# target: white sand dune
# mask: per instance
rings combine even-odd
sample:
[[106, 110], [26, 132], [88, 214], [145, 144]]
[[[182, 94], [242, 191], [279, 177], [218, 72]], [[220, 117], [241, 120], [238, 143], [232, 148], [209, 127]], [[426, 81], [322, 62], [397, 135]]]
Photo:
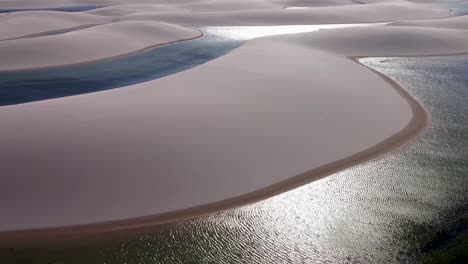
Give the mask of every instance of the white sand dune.
[[[147, 83], [114, 91], [41, 102], [0, 109], [2, 151], [0, 158], [5, 164], [0, 170], [1, 175], [18, 175], [0, 186], [0, 207], [8, 212], [1, 222], [0, 229], [72, 225], [162, 213], [209, 203], [249, 193], [307, 171], [312, 168], [343, 158], [370, 147], [404, 128], [412, 118], [411, 111], [406, 101], [374, 74], [348, 60], [294, 44], [263, 40], [250, 43], [229, 55], [192, 70]], [[385, 98], [385, 100], [369, 100], [365, 98]], [[255, 56], [255, 64], [250, 63]]]
[[290, 7], [316, 7], [331, 6], [352, 5], [358, 4], [358, 3], [351, 0], [316, 0], [312, 1], [306, 0], [277, 0], [276, 2], [285, 6]]
[[[0, 184], [0, 206], [5, 212], [0, 229], [5, 230], [82, 224], [156, 214], [192, 207], [243, 195], [285, 180], [314, 168], [339, 160], [372, 147], [405, 128], [414, 116], [407, 101], [377, 75], [350, 60], [345, 56], [366, 55], [376, 56], [468, 52], [467, 40], [459, 37], [465, 31], [458, 30], [426, 29], [397, 27], [375, 27], [371, 28], [348, 29], [264, 38], [251, 41], [228, 55], [188, 71], [153, 81], [115, 90], [60, 99], [0, 108], [0, 143], [4, 151], [0, 152], [0, 159], [4, 163], [0, 170], [0, 175], [16, 175]], [[400, 44], [410, 38], [409, 44]]]
[[102, 6], [106, 6], [124, 4], [169, 4], [188, 3], [199, 2], [204, 0], [0, 0], [0, 9], [13, 9], [36, 8], [52, 8], [56, 7], [79, 6], [93, 5]]
[[278, 9], [283, 7], [281, 5], [273, 3], [269, 0], [211, 0], [210, 1], [206, 1], [194, 3], [176, 4], [164, 4], [142, 5], [118, 5], [105, 7], [89, 11], [87, 12], [91, 14], [109, 16], [119, 16], [137, 13], [152, 12], [162, 13], [165, 12], [202, 12], [225, 11], [244, 10], [267, 9]]
[[[21, 8], [84, 5], [112, 5], [83, 14], [67, 15], [57, 12], [27, 12], [0, 16], [0, 21], [14, 21], [23, 17], [25, 23], [40, 22], [30, 28], [14, 24], [10, 33], [3, 24], [4, 35], [17, 36], [50, 29], [95, 21], [123, 21], [57, 35], [0, 42], [0, 70], [6, 70], [53, 66], [91, 61], [124, 54], [158, 44], [196, 37], [200, 32], [179, 25], [294, 25], [385, 21], [408, 19], [419, 21], [403, 21], [387, 26], [327, 30], [313, 33], [267, 37], [253, 40], [227, 55], [190, 70], [149, 82], [114, 90], [0, 108], [0, 166], [0, 204], [1, 212], [0, 231], [69, 226], [126, 219], [151, 215], [146, 221], [120, 223], [122, 228], [132, 228], [187, 217], [184, 212], [159, 219], [157, 215], [222, 201], [218, 206], [191, 211], [192, 216], [254, 201], [318, 178], [373, 157], [402, 144], [421, 130], [425, 122], [424, 112], [417, 102], [392, 83], [348, 58], [352, 56], [396, 56], [446, 54], [468, 52], [467, 19], [459, 18], [425, 21], [420, 20], [449, 17], [449, 10], [397, 0], [364, 0], [357, 4], [344, 0], [310, 2], [301, 0], [257, 0], [253, 1], [211, 0], [0, 0], [0, 8]], [[56, 232], [35, 235], [30, 233], [15, 238], [36, 241], [56, 237]], [[0, 245], [11, 243], [17, 233], [0, 233]], [[285, 6], [328, 6], [297, 10], [283, 10]]]
[[192, 13], [182, 12], [152, 13], [143, 13], [133, 14], [117, 18], [120, 20], [142, 20], [161, 21], [184, 25], [215, 25], [219, 26], [230, 25], [288, 25], [311, 24], [344, 23], [375, 22], [388, 21], [406, 19], [420, 19], [443, 18], [451, 16], [449, 10], [427, 5], [409, 4], [399, 4], [392, 3], [388, 4], [356, 5], [329, 7], [319, 7], [311, 9], [300, 9], [296, 10], [284, 9], [257, 10], [249, 11], [217, 12], [196, 12]]
[[4, 16], [0, 16], [0, 40], [7, 39], [16, 38], [33, 34], [44, 32], [77, 27], [85, 25], [101, 24], [111, 22], [110, 18], [81, 13], [58, 12], [54, 11], [26, 11], [24, 12], [17, 12]]
[[192, 38], [200, 36], [200, 32], [196, 30], [159, 22], [139, 21], [129, 21], [103, 25], [59, 35], [4, 41], [0, 42], [0, 52], [2, 55], [0, 62], [0, 70], [6, 70], [45, 67], [85, 62], [107, 58], [133, 52], [160, 44]]
[[[406, 27], [398, 27], [384, 26], [382, 27], [372, 27], [340, 29], [336, 29], [316, 32], [316, 34], [302, 35], [295, 35], [287, 38], [288, 43], [296, 43], [300, 45], [312, 46], [321, 50], [349, 56], [364, 56], [368, 57], [385, 55], [386, 56], [414, 56], [449, 53], [462, 53], [468, 51], [468, 34], [465, 30]], [[279, 41], [283, 37], [276, 37]]]
[[390, 23], [390, 25], [395, 26], [404, 26], [425, 27], [438, 28], [442, 28], [461, 29], [468, 30], [468, 16], [461, 16], [459, 17], [449, 18], [445, 19], [433, 20], [425, 20], [403, 21], [398, 21]]
[[138, 4], [133, 4], [129, 5], [119, 5], [104, 7], [92, 10], [86, 12], [93, 15], [108, 16], [121, 16], [145, 12], [188, 12], [188, 10], [184, 10], [182, 6], [173, 4], [171, 5], [161, 5], [163, 4], [158, 5]]

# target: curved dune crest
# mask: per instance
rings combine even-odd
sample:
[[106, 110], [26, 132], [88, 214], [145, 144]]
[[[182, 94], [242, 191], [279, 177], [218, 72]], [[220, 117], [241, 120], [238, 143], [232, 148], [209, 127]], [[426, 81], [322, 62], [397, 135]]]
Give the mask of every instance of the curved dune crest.
[[[201, 33], [196, 30], [174, 25], [159, 22], [141, 21], [130, 21], [103, 25], [58, 35], [14, 40], [0, 42], [0, 52], [2, 55], [0, 62], [0, 70], [11, 70], [55, 66], [87, 62], [126, 54], [144, 49], [151, 46], [198, 37]], [[82, 44], [86, 41], [86, 45]]]
[[[305, 172], [313, 168], [341, 159], [370, 147], [403, 129], [413, 117], [408, 103], [377, 76], [349, 60], [294, 44], [266, 40], [249, 43], [228, 55], [197, 68], [158, 80], [113, 91], [33, 103], [0, 109], [0, 118], [2, 122], [0, 143], [4, 149], [0, 154], [0, 159], [6, 164], [0, 168], [1, 175], [18, 175], [0, 186], [0, 207], [8, 212], [2, 220], [0, 228], [4, 230], [85, 224], [168, 212], [215, 202], [256, 191]], [[378, 100], [366, 100], [367, 97], [386, 98], [385, 102]], [[33, 192], [31, 188], [44, 190], [47, 194]], [[29, 184], [20, 189], [25, 181]], [[255, 64], [250, 63], [255, 55]]]
[[206, 1], [192, 3], [170, 4], [134, 5], [136, 4], [128, 5], [118, 5], [100, 8], [93, 10], [87, 12], [91, 14], [110, 16], [121, 16], [136, 13], [146, 13], [181, 12], [204, 12], [225, 11], [223, 12], [232, 11], [246, 10], [267, 9], [278, 9], [283, 7], [279, 4], [275, 4], [269, 0], [212, 0]]
[[[0, 230], [75, 225], [165, 213], [241, 196], [289, 179], [310, 170], [362, 152], [399, 133], [415, 118], [407, 101], [377, 75], [345, 57], [359, 55], [416, 55], [422, 52], [454, 53], [468, 50], [465, 40], [456, 37], [465, 31], [430, 29], [418, 35], [419, 28], [389, 27], [335, 30], [264, 38], [251, 41], [228, 55], [188, 71], [157, 80], [111, 91], [1, 108], [0, 115], [2, 122], [0, 144], [5, 147], [0, 156], [5, 165], [0, 168], [1, 175], [18, 175], [0, 185], [0, 207], [7, 211]], [[390, 39], [410, 36], [418, 43], [397, 51]], [[46, 194], [34, 192], [31, 188], [44, 190]], [[382, 42], [375, 41], [375, 37], [383, 37]], [[368, 100], [368, 98], [385, 98], [385, 100]], [[415, 126], [413, 133], [422, 127]], [[255, 64], [250, 63], [255, 55]], [[267, 194], [275, 193], [272, 188]]]
[[23, 12], [16, 12], [3, 17], [0, 16], [0, 40], [16, 38], [38, 33], [63, 29], [77, 27], [85, 25], [101, 24], [111, 22], [109, 18], [82, 13], [59, 12], [55, 11], [27, 11]]
[[[395, 84], [349, 58], [367, 56], [404, 56], [461, 53], [468, 52], [465, 18], [433, 21], [400, 21], [388, 26], [326, 30], [312, 33], [267, 37], [250, 41], [227, 55], [192, 69], [157, 80], [108, 91], [12, 106], [0, 107], [0, 164], [0, 175], [5, 175], [0, 186], [0, 246], [22, 240], [39, 241], [85, 236], [125, 229], [135, 229], [208, 213], [263, 199], [374, 157], [399, 146], [421, 131], [427, 120], [423, 107]], [[68, 5], [113, 5], [73, 16], [54, 11], [50, 19], [30, 29], [35, 31], [53, 27], [53, 18], [79, 24], [95, 19], [112, 23], [52, 36], [0, 41], [0, 70], [24, 69], [87, 62], [130, 53], [155, 45], [198, 37], [200, 32], [179, 25], [293, 25], [387, 21], [391, 20], [444, 18], [450, 15], [450, 10], [398, 0], [334, 0], [329, 3], [333, 7], [317, 7], [300, 10], [283, 10], [284, 6], [305, 4], [322, 6], [324, 1], [282, 0], [225, 0], [0, 0], [0, 8], [50, 7]], [[23, 17], [28, 21], [48, 12], [23, 12], [0, 16], [0, 21]]]
[[[370, 57], [375, 56], [419, 56], [452, 53], [450, 54], [468, 52], [468, 34], [465, 30], [406, 27], [400, 27], [384, 26], [382, 27], [371, 27], [359, 28], [337, 29], [317, 32], [314, 34], [309, 34], [297, 35], [287, 38], [287, 42], [294, 42], [300, 45], [312, 46], [322, 50], [348, 56]], [[275, 39], [285, 39], [280, 36]]]
[[0, 9], [13, 9], [36, 8], [51, 8], [55, 7], [78, 6], [91, 5], [102, 6], [106, 6], [122, 4], [164, 4], [185, 3], [198, 2], [204, 0], [0, 0]]
[[450, 16], [450, 11], [446, 9], [433, 7], [427, 5], [405, 4], [386, 3], [384, 4], [360, 5], [337, 6], [331, 7], [320, 7], [309, 9], [300, 9], [296, 10], [286, 9], [255, 10], [247, 11], [217, 12], [196, 12], [192, 13], [182, 12], [152, 13], [140, 13], [119, 17], [118, 20], [148, 20], [161, 21], [184, 25], [215, 25], [219, 26], [226, 25], [295, 25], [315, 24], [344, 23], [376, 22], [389, 21], [401, 19], [417, 19], [444, 18]]
[[403, 21], [398, 21], [390, 23], [389, 25], [394, 26], [406, 26], [421, 27], [440, 28], [459, 29], [468, 30], [468, 16], [462, 16], [458, 17], [444, 19], [432, 20], [425, 20]]

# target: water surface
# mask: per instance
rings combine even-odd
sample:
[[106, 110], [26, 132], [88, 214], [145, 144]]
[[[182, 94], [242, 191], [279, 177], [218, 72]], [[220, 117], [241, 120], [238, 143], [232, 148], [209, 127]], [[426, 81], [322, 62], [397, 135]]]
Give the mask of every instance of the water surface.
[[156, 79], [189, 69], [224, 55], [243, 44], [247, 40], [259, 37], [275, 35], [317, 31], [323, 29], [359, 26], [380, 25], [376, 24], [339, 24], [317, 25], [277, 26], [248, 26], [226, 27], [206, 27], [198, 28], [205, 33], [205, 37], [198, 39], [176, 43], [125, 56], [89, 63], [53, 68], [0, 72], [0, 106], [17, 104], [112, 89]]
[[436, 3], [436, 5], [439, 5], [443, 7], [450, 8], [452, 9], [452, 15], [455, 16], [461, 16], [468, 15], [468, 1], [463, 1], [465, 2], [446, 3]]
[[80, 6], [69, 6], [63, 7], [43, 8], [35, 8], [15, 9], [0, 9], [0, 13], [8, 13], [24, 11], [52, 11], [73, 12], [81, 12], [88, 11], [106, 6], [90, 5], [82, 5]]
[[449, 242], [460, 231], [468, 218], [468, 56], [448, 56], [442, 57], [408, 58], [386, 58], [364, 59], [363, 63], [384, 73], [393, 78], [423, 103], [431, 115], [432, 123], [423, 136], [410, 144], [390, 154], [256, 204], [189, 221], [184, 221], [159, 231], [131, 240], [71, 249], [53, 250], [0, 250], [0, 258], [10, 263], [91, 263], [283, 263], [416, 263], [439, 246]]

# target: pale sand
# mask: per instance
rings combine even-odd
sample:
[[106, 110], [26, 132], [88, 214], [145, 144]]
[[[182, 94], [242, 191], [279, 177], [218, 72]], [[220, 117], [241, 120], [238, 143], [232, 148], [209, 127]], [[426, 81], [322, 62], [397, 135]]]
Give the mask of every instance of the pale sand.
[[446, 28], [459, 29], [468, 30], [468, 16], [461, 16], [459, 17], [449, 18], [445, 19], [431, 20], [425, 20], [403, 21], [399, 21], [391, 23], [388, 25], [397, 26], [406, 26], [423, 27], [442, 28]]
[[200, 2], [204, 0], [0, 0], [0, 9], [14, 9], [37, 8], [51, 8], [56, 7], [79, 6], [93, 5], [102, 6], [106, 6], [122, 4], [170, 4], [185, 3]]
[[38, 11], [32, 12], [29, 11], [25, 12], [17, 12], [4, 16], [0, 16], [0, 40], [16, 38], [34, 34], [42, 32], [60, 30], [60, 29], [71, 28], [94, 24], [102, 24], [111, 22], [111, 18], [81, 13], [58, 12], [48, 11]]
[[129, 20], [162, 21], [176, 24], [193, 26], [204, 25], [212, 25], [221, 26], [228, 25], [232, 26], [237, 25], [297, 25], [341, 23], [381, 22], [405, 19], [424, 19], [445, 18], [450, 16], [450, 10], [427, 5], [412, 4], [406, 3], [381, 3], [383, 4], [360, 5], [351, 5], [327, 7], [319, 7], [311, 9], [276, 9], [223, 12], [175, 12], [155, 13], [149, 12], [132, 14], [115, 18], [119, 20]]
[[[0, 54], [6, 54], [0, 61], [0, 71], [50, 67], [88, 62], [129, 54], [163, 43], [189, 39], [200, 36], [200, 32], [174, 25], [168, 25], [157, 21], [172, 21], [172, 23], [188, 25], [250, 25], [266, 24], [270, 25], [289, 24], [322, 24], [339, 22], [346, 23], [350, 22], [375, 21], [414, 18], [436, 18], [449, 16], [449, 10], [435, 8], [424, 5], [406, 4], [374, 4], [372, 5], [358, 5], [334, 7], [323, 7], [310, 10], [286, 10], [279, 8], [274, 8], [266, 10], [258, 10], [223, 12], [149, 12], [114, 17], [79, 14], [73, 14], [62, 12], [51, 12], [51, 17], [49, 21], [43, 18], [48, 12], [38, 12], [37, 18], [33, 12], [21, 12], [17, 14], [11, 14], [3, 19], [8, 22], [8, 17], [26, 17], [28, 22], [33, 19], [48, 25], [53, 21], [57, 25], [63, 25], [68, 28], [66, 21], [75, 17], [86, 23], [97, 22], [96, 17], [103, 19], [100, 23], [118, 20], [129, 20], [128, 22], [112, 23], [58, 35], [32, 38], [24, 38], [0, 42]], [[134, 11], [152, 11], [149, 7], [138, 5], [131, 5]], [[233, 4], [229, 1], [220, 6], [221, 0], [211, 2], [212, 8]], [[32, 26], [30, 32], [39, 33], [41, 27]], [[26, 32], [11, 30], [10, 36], [23, 34]], [[256, 0], [257, 5], [267, 0]], [[248, 4], [244, 2], [242, 7], [247, 8]], [[205, 1], [203, 6], [210, 6]], [[176, 6], [190, 6], [180, 4]], [[113, 12], [106, 8], [107, 12]]]
[[[421, 106], [402, 89], [389, 80], [348, 59], [354, 56], [388, 56], [446, 54], [468, 52], [466, 30], [426, 29], [415, 27], [376, 27], [372, 28], [356, 28], [264, 38], [251, 41], [228, 55], [193, 69], [161, 79], [116, 90], [0, 108], [0, 145], [2, 145], [0, 175], [15, 175], [3, 179], [0, 188], [0, 207], [3, 211], [0, 226], [0, 245], [55, 242], [137, 231], [159, 224], [201, 215], [253, 202], [282, 192], [372, 158], [399, 146], [422, 131], [428, 119]], [[437, 17], [447, 15], [447, 11], [412, 5], [379, 4], [372, 8], [361, 5], [365, 19], [373, 16], [371, 9], [382, 15], [385, 8], [389, 9], [387, 16]], [[261, 11], [230, 12], [237, 21]], [[268, 16], [272, 22], [295, 21], [288, 15], [284, 18], [271, 16], [272, 9]], [[397, 9], [412, 10], [418, 15], [392, 13]]]
[[[228, 55], [191, 70], [161, 79], [117, 90], [9, 107], [0, 109], [2, 123], [0, 144], [6, 149], [0, 156], [4, 164], [1, 175], [19, 175], [0, 186], [0, 201], [10, 201], [0, 206], [8, 211], [0, 229], [7, 230], [76, 225], [149, 215], [157, 216], [100, 225], [89, 225], [77, 229], [69, 228], [28, 233], [49, 239], [59, 233], [70, 238], [123, 229], [141, 228], [168, 221], [207, 213], [256, 201], [326, 175], [375, 156], [399, 145], [422, 129], [425, 118], [420, 106], [401, 90], [395, 90], [372, 72], [348, 60], [345, 56], [374, 56], [421, 54], [425, 52], [452, 53], [467, 50], [466, 41], [455, 38], [451, 30], [428, 29], [427, 34], [418, 34], [419, 28], [389, 27], [338, 30], [340, 39], [332, 31], [264, 38], [252, 41]], [[405, 39], [409, 29], [420, 46], [409, 45], [399, 54], [393, 46], [400, 40], [398, 33]], [[329, 35], [329, 51], [319, 51], [315, 44], [324, 40]], [[11, 239], [23, 233], [3, 233], [1, 237]], [[362, 38], [359, 46], [353, 36], [357, 34]], [[371, 40], [377, 37], [386, 40], [382, 43]], [[256, 65], [249, 63], [255, 54]], [[184, 208], [195, 208], [188, 211], [179, 211]], [[367, 98], [386, 98], [372, 101]], [[39, 188], [43, 193], [33, 192]]]
[[0, 62], [0, 71], [11, 70], [46, 67], [61, 65], [66, 65], [86, 62], [109, 58], [141, 50], [153, 46], [199, 37], [202, 34], [197, 30], [160, 22], [138, 21], [130, 21], [126, 22], [112, 23], [58, 35], [2, 41], [0, 43], [0, 52], [2, 55]]
[[280, 4], [276, 4], [269, 0], [219, 0], [215, 1], [211, 0], [212, 1], [206, 1], [194, 3], [172, 4], [168, 4], [138, 5], [134, 4], [130, 5], [119, 5], [101, 8], [90, 11], [87, 13], [108, 16], [119, 16], [137, 13], [142, 13], [155, 12], [159, 13], [166, 12], [225, 12], [245, 10], [270, 9], [280, 9], [284, 7]]

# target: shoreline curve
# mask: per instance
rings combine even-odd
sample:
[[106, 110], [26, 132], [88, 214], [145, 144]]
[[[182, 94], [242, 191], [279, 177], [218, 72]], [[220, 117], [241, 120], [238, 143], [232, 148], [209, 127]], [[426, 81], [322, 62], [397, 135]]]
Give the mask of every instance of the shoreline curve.
[[[359, 62], [360, 58], [371, 58], [366, 56], [359, 57], [347, 57], [361, 66], [370, 70], [395, 89], [398, 93], [410, 106], [412, 113], [412, 117], [410, 121], [403, 129], [373, 146], [369, 148], [342, 159], [320, 166], [306, 172], [250, 193], [220, 201], [208, 204], [161, 214], [145, 216], [113, 221], [72, 226], [6, 231], [0, 231], [0, 247], [58, 247], [109, 240], [116, 238], [128, 238], [157, 230], [178, 222], [197, 218], [261, 201], [291, 190], [362, 163], [378, 158], [395, 150], [407, 144], [422, 134], [430, 122], [430, 116], [421, 103], [402, 87], [389, 77]], [[403, 56], [407, 57], [421, 57], [419, 56]], [[448, 55], [458, 55], [456, 54], [444, 54]], [[439, 56], [437, 55], [425, 55], [429, 56]]]
[[[182, 39], [155, 44], [141, 49], [121, 54], [104, 58], [81, 62], [64, 64], [47, 66], [39, 67], [28, 67], [13, 69], [0, 70], [0, 73], [21, 72], [36, 70], [43, 70], [60, 68], [65, 67], [85, 65], [94, 63], [107, 61], [124, 57], [138, 54], [146, 52], [150, 50], [177, 43], [182, 42], [194, 40], [203, 38], [205, 35], [203, 32], [196, 28], [192, 27], [186, 27], [198, 31], [199, 33], [198, 35], [190, 38]], [[12, 39], [10, 40], [22, 39], [23, 37]], [[9, 40], [11, 39], [6, 39]]]

